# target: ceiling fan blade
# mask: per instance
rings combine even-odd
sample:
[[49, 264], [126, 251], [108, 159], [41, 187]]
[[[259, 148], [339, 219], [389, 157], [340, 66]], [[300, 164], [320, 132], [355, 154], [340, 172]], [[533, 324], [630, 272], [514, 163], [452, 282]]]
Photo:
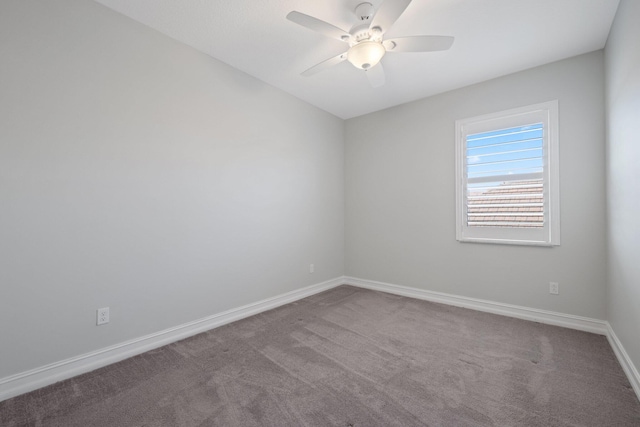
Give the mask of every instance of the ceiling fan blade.
[[402, 37], [386, 40], [382, 43], [387, 51], [388, 52], [427, 52], [447, 50], [451, 47], [454, 41], [454, 37], [448, 36], [426, 36], [414, 36]]
[[337, 39], [341, 41], [348, 42], [350, 37], [349, 33], [326, 22], [305, 14], [296, 11], [292, 11], [285, 17], [289, 20], [302, 26], [322, 34], [329, 37]]
[[338, 64], [343, 61], [347, 59], [347, 53], [345, 52], [333, 57], [328, 59], [312, 67], [301, 73], [301, 75], [307, 77], [315, 74], [326, 69]]
[[373, 67], [366, 70], [365, 73], [372, 87], [375, 88], [379, 87], [385, 84], [385, 75], [384, 70], [381, 63], [379, 63]]
[[370, 28], [379, 27], [382, 33], [386, 32], [396, 21], [402, 14], [411, 2], [411, 0], [385, 0], [379, 7], [371, 23]]

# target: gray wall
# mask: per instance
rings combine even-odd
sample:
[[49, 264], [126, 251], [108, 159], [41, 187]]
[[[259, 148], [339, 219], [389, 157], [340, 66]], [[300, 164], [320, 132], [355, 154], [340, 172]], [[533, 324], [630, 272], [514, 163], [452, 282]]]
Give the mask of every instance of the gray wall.
[[[604, 320], [606, 307], [605, 277], [604, 90], [604, 63], [602, 50], [521, 72], [347, 121], [345, 157], [346, 225], [346, 275], [401, 285], [596, 318]], [[561, 246], [552, 248], [463, 243], [455, 241], [455, 198], [454, 120], [541, 102], [554, 99], [559, 100], [560, 142]], [[555, 296], [548, 293], [549, 281], [560, 282], [560, 294]]]
[[607, 199], [609, 263], [608, 268], [608, 319], [636, 367], [640, 367], [640, 279], [640, 144], [637, 128], [640, 123], [640, 50], [637, 45], [640, 38], [640, 2], [633, 0], [621, 0], [606, 48], [607, 134]]
[[[2, 0], [0, 8], [0, 378], [343, 275], [344, 239], [343, 121], [91, 1]], [[95, 309], [110, 306], [111, 324], [95, 327]], [[315, 263], [316, 273], [309, 274], [309, 263]]]

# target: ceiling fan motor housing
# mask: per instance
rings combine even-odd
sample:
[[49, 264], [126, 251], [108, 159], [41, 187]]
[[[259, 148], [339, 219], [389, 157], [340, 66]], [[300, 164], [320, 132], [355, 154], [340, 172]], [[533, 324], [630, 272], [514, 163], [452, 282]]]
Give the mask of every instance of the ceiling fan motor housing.
[[365, 2], [366, 3], [361, 3], [355, 8], [354, 12], [357, 18], [356, 22], [352, 27], [349, 32], [351, 36], [349, 41], [351, 46], [366, 40], [371, 40], [380, 42], [382, 33], [379, 27], [370, 28], [370, 24], [375, 12], [375, 10], [371, 3]]

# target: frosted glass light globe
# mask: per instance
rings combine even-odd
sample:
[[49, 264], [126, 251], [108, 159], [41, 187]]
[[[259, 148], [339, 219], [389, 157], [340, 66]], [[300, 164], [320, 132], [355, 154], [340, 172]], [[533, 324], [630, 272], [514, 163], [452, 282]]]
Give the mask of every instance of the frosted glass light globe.
[[355, 67], [366, 70], [374, 66], [379, 62], [386, 52], [385, 48], [381, 43], [369, 40], [365, 40], [355, 45], [350, 48], [347, 53], [347, 58]]

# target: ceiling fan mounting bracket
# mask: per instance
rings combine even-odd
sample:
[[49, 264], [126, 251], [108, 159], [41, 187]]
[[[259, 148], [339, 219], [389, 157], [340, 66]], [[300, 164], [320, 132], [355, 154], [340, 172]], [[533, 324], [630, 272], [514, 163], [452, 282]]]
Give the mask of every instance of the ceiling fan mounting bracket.
[[356, 6], [355, 10], [355, 14], [358, 20], [364, 22], [369, 22], [374, 14], [375, 10], [372, 4], [367, 2], [363, 2]]

